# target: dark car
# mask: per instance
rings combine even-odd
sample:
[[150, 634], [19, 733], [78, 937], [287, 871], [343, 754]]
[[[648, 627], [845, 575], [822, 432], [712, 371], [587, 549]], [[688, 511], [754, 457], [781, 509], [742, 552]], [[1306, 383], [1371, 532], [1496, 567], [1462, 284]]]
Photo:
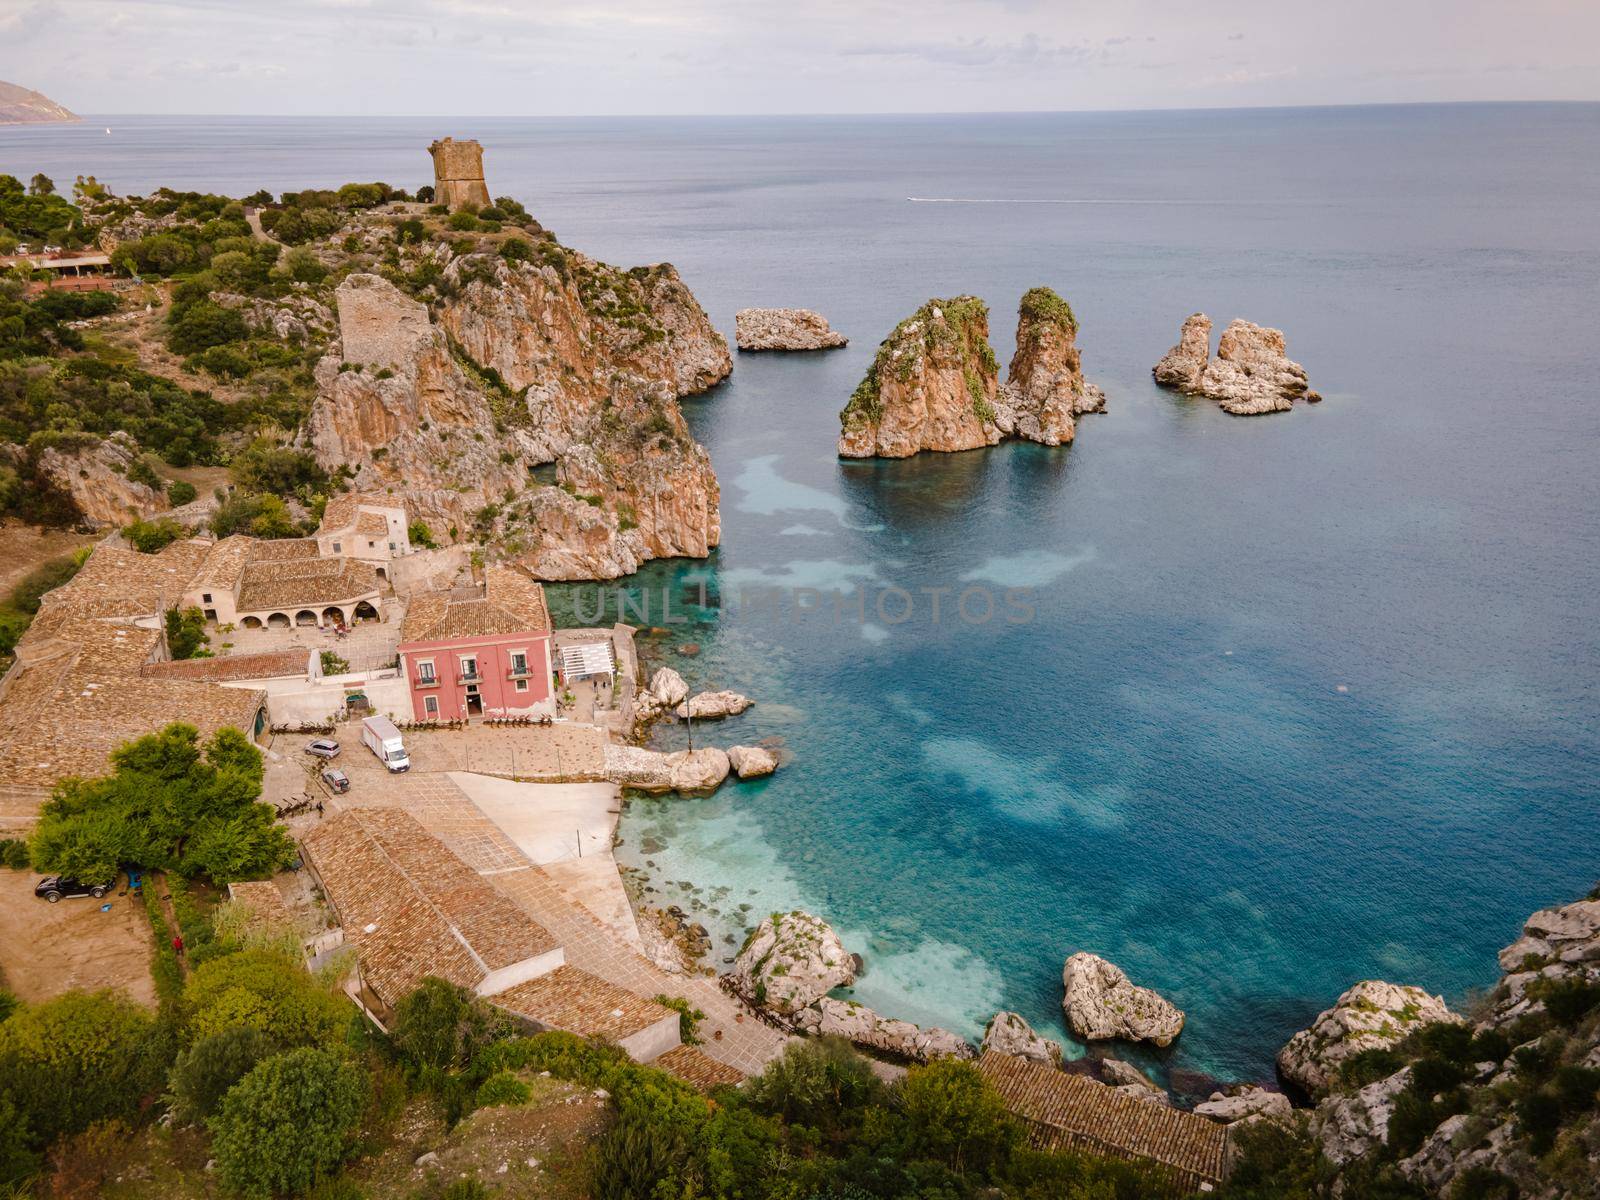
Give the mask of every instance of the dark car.
[[70, 878], [59, 876], [51, 876], [43, 879], [36, 885], [35, 892], [36, 897], [41, 897], [54, 904], [64, 898], [90, 897], [100, 899], [111, 889], [109, 884], [86, 884]]
[[313, 755], [325, 759], [331, 759], [337, 756], [341, 750], [339, 743], [332, 739], [317, 739], [306, 744], [303, 750]]

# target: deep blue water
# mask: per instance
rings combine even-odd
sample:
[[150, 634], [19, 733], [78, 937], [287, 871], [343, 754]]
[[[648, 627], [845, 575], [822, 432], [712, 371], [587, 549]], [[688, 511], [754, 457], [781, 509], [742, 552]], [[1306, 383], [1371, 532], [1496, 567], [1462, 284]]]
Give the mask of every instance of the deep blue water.
[[[811, 305], [855, 340], [825, 357], [739, 357], [731, 382], [685, 406], [723, 481], [724, 546], [710, 563], [655, 564], [633, 584], [720, 603], [674, 633], [700, 655], [664, 655], [698, 686], [747, 690], [759, 705], [709, 736], [722, 743], [781, 735], [794, 760], [775, 778], [705, 799], [635, 802], [620, 855], [664, 881], [688, 881], [719, 936], [772, 908], [803, 904], [831, 919], [869, 964], [856, 994], [888, 1012], [974, 1032], [1002, 1004], [1059, 1033], [1060, 963], [1080, 947], [1106, 955], [1186, 1008], [1190, 1024], [1165, 1064], [1229, 1076], [1264, 1075], [1279, 1044], [1353, 980], [1377, 975], [1461, 997], [1495, 978], [1493, 955], [1532, 909], [1586, 890], [1600, 873], [1600, 488], [1600, 330], [1600, 105], [1518, 105], [948, 118], [479, 120], [93, 119], [81, 127], [0, 131], [0, 171], [98, 176], [123, 192], [166, 184], [244, 193], [379, 178], [412, 187], [429, 180], [426, 142], [445, 132], [484, 140], [492, 191], [516, 195], [566, 242], [618, 263], [672, 260], [725, 333], [742, 305]], [[1111, 397], [1069, 450], [1020, 445], [874, 465], [836, 460], [837, 414], [882, 336], [926, 298], [972, 291], [991, 303], [996, 352], [1009, 358], [1018, 295], [1038, 282], [1056, 287], [1078, 311], [1086, 369]], [[1192, 310], [1281, 326], [1326, 403], [1243, 420], [1155, 389], [1148, 372]], [[866, 585], [869, 624], [751, 612], [737, 601], [768, 586], [847, 588]], [[1034, 620], [971, 625], [948, 611], [968, 587], [1033, 588]], [[892, 626], [871, 612], [883, 586], [913, 592], [918, 611]], [[940, 623], [922, 589], [950, 587]]]

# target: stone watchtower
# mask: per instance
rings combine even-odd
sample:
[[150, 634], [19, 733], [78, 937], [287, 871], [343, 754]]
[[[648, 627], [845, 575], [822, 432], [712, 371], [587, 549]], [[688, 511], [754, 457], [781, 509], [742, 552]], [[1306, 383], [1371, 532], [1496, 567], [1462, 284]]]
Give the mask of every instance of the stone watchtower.
[[489, 206], [491, 202], [482, 167], [482, 146], [475, 140], [458, 141], [447, 137], [431, 143], [429, 150], [434, 162], [435, 184], [435, 203], [446, 205], [452, 212], [471, 207], [475, 209]]

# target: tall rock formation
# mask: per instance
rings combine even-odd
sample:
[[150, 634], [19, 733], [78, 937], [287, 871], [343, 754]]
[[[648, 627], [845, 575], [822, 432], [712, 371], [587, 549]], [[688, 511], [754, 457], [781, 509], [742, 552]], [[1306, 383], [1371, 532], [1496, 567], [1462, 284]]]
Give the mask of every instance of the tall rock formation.
[[1209, 342], [1212, 321], [1203, 313], [1194, 313], [1183, 322], [1179, 342], [1152, 369], [1157, 384], [1188, 394], [1217, 400], [1224, 410], [1235, 415], [1256, 415], [1289, 410], [1296, 398], [1317, 403], [1321, 395], [1309, 389], [1305, 368], [1287, 358], [1285, 337], [1280, 330], [1259, 326], [1241, 319], [1234, 320], [1220, 336], [1216, 358], [1210, 357]]
[[845, 457], [905, 457], [923, 450], [956, 451], [992, 445], [1011, 435], [1055, 446], [1073, 440], [1076, 414], [1104, 409], [1104, 394], [1083, 380], [1076, 342], [1077, 323], [1068, 304], [1049, 288], [1035, 288], [1026, 293], [1020, 306], [1016, 351], [1004, 387], [998, 383], [998, 365], [988, 341], [988, 307], [971, 295], [929, 302], [899, 325], [881, 345], [873, 363], [842, 413], [838, 453]]
[[1075, 437], [1075, 418], [1085, 413], [1105, 411], [1105, 393], [1083, 379], [1080, 353], [1076, 346], [1077, 321], [1068, 303], [1050, 288], [1038, 286], [1025, 293], [1020, 302], [1015, 352], [1009, 366], [1007, 382], [998, 394], [996, 422], [1002, 433], [1050, 445], [1070, 443]]
[[37, 453], [36, 476], [71, 498], [84, 524], [97, 528], [120, 526], [150, 516], [167, 507], [163, 492], [134, 477], [140, 454], [136, 441], [126, 432], [118, 431], [101, 440], [76, 445], [46, 446]]
[[1069, 1028], [1079, 1037], [1089, 1041], [1120, 1039], [1132, 1041], [1148, 1040], [1161, 1047], [1172, 1044], [1183, 1028], [1186, 1014], [1152, 989], [1133, 984], [1119, 966], [1090, 952], [1076, 952], [1065, 961], [1063, 972], [1064, 996], [1062, 1006]]
[[832, 329], [824, 316], [811, 310], [786, 308], [771, 309], [751, 308], [736, 312], [736, 344], [741, 351], [805, 351], [843, 347], [848, 344], [848, 338]]
[[1441, 999], [1418, 987], [1371, 980], [1359, 982], [1340, 996], [1334, 1007], [1322, 1012], [1309, 1028], [1294, 1035], [1276, 1057], [1282, 1076], [1313, 1096], [1324, 1094], [1344, 1063], [1362, 1051], [1389, 1048], [1428, 1024], [1459, 1021]]
[[[453, 257], [443, 244], [425, 251], [440, 276], [436, 314], [376, 275], [352, 275], [337, 290], [342, 346], [318, 366], [319, 395], [308, 423], [308, 439], [324, 467], [355, 466], [357, 486], [400, 493], [438, 536], [477, 538], [546, 579], [614, 578], [657, 556], [705, 556], [720, 540], [719, 489], [706, 452], [692, 438], [676, 401], [679, 396], [706, 390], [732, 370], [729, 351], [671, 265], [623, 271], [595, 262], [545, 239], [534, 258], [477, 252]], [[533, 484], [530, 468], [555, 462], [555, 483]]]

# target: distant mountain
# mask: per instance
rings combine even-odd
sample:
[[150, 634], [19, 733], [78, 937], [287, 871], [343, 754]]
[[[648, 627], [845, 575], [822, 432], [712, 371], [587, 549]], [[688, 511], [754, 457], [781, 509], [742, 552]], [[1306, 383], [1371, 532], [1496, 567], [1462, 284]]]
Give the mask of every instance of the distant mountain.
[[81, 118], [40, 93], [0, 80], [0, 125], [64, 122], [77, 121]]

